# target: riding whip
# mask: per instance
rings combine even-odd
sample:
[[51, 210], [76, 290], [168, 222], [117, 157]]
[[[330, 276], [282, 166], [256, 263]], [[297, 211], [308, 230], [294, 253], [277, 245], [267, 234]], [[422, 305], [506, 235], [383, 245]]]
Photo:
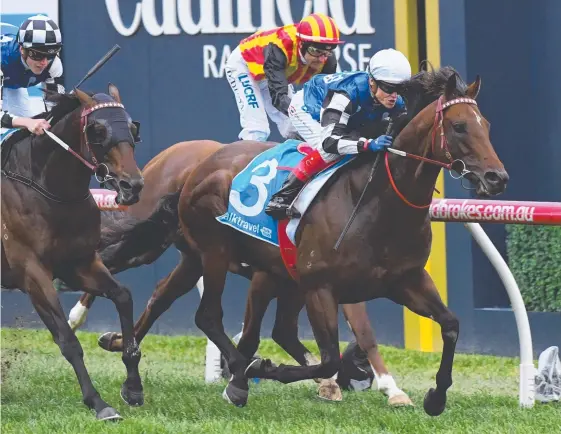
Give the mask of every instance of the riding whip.
[[[77, 88], [85, 81], [98, 71], [116, 52], [120, 50], [121, 47], [117, 44], [115, 44], [85, 75], [78, 83], [75, 87]], [[70, 93], [74, 93], [73, 89]]]
[[[78, 83], [68, 94], [73, 94], [75, 89], [77, 88], [85, 81], [98, 71], [116, 52], [120, 50], [121, 47], [117, 44], [115, 44], [96, 64], [92, 67]], [[52, 119], [51, 114], [45, 119], [50, 123]]]
[[[378, 152], [378, 153], [370, 171], [368, 179], [360, 196], [352, 212], [352, 213], [336, 243], [334, 246], [334, 250], [337, 251], [344, 238], [355, 218], [359, 207], [361, 203], [369, 185], [372, 180], [381, 159], [383, 152]], [[389, 115], [382, 118], [384, 119], [389, 118], [389, 122], [386, 131], [386, 135], [389, 135], [393, 124], [392, 120]]]

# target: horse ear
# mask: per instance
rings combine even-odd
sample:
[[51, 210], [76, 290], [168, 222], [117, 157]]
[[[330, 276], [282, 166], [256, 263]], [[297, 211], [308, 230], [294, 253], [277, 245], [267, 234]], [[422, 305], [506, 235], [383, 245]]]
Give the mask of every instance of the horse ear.
[[90, 107], [94, 106], [96, 103], [94, 99], [86, 93], [77, 88], [74, 88], [74, 91], [83, 106]]
[[120, 94], [118, 88], [114, 84], [110, 83], [109, 83], [108, 87], [109, 91], [109, 95], [117, 102], [121, 104], [122, 104], [121, 97], [120, 99]]
[[466, 93], [468, 97], [475, 100], [480, 90], [481, 84], [481, 77], [477, 74], [475, 81], [470, 85], [469, 86]]
[[445, 96], [447, 100], [449, 100], [453, 99], [457, 88], [457, 79], [456, 74], [451, 74], [447, 81], [445, 91]]

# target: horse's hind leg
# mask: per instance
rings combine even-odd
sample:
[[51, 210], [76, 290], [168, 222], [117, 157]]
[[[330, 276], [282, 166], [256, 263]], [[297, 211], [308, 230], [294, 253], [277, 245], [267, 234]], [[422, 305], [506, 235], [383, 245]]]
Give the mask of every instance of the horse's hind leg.
[[[181, 252], [180, 262], [171, 273], [159, 282], [145, 309], [136, 323], [134, 329], [136, 340], [139, 345], [154, 323], [164, 312], [168, 310], [175, 300], [187, 293], [194, 287], [201, 275], [202, 268], [200, 258], [192, 251]], [[98, 343], [100, 347], [108, 351], [122, 351], [123, 344], [121, 333], [108, 332], [99, 337]]]
[[445, 410], [447, 389], [452, 385], [452, 370], [456, 344], [459, 333], [459, 320], [443, 303], [430, 275], [424, 269], [409, 273], [400, 281], [396, 283], [395, 290], [390, 291], [392, 300], [405, 306], [419, 315], [430, 318], [440, 325], [443, 344], [441, 363], [436, 376], [436, 389], [431, 388], [425, 396], [424, 405], [425, 412], [433, 417], [439, 415]]
[[38, 263], [27, 258], [27, 266], [24, 286], [28, 293], [35, 309], [51, 333], [62, 354], [73, 367], [79, 382], [83, 397], [83, 401], [88, 407], [96, 412], [96, 418], [102, 420], [117, 419], [121, 418], [115, 409], [110, 406], [102, 399], [93, 385], [84, 363], [83, 356], [83, 350], [77, 338], [66, 321], [65, 315], [55, 290], [52, 284], [52, 275]]
[[92, 261], [76, 266], [74, 272], [64, 279], [75, 287], [80, 287], [84, 290], [98, 296], [103, 296], [113, 301], [118, 312], [122, 331], [124, 349], [122, 359], [127, 371], [127, 377], [121, 389], [121, 397], [130, 405], [142, 405], [144, 401], [141, 378], [138, 370], [138, 366], [141, 358], [141, 353], [134, 336], [133, 325], [133, 303], [130, 291], [115, 280], [101, 260], [100, 256], [96, 253]]
[[68, 317], [68, 322], [70, 326], [73, 331], [77, 330], [85, 321], [87, 317], [88, 311], [92, 305], [95, 300], [95, 296], [91, 294], [84, 293], [76, 304], [71, 310]]
[[359, 346], [366, 354], [374, 372], [378, 389], [388, 397], [388, 403], [393, 406], [413, 405], [407, 394], [398, 387], [392, 375], [390, 374], [380, 353], [378, 345], [373, 328], [369, 320], [365, 302], [354, 304], [343, 304], [343, 311], [348, 323], [356, 338]]

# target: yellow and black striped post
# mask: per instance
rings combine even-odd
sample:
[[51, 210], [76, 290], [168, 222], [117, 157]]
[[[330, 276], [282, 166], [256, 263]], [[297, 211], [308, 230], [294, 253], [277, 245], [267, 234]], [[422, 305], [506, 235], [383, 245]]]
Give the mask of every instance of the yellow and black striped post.
[[[419, 59], [419, 34], [417, 0], [394, 0], [395, 34], [395, 41], [396, 49], [400, 50], [408, 57], [414, 73], [418, 72], [419, 62], [424, 59]], [[440, 326], [430, 319], [421, 317], [404, 308], [404, 344], [406, 348], [429, 352], [442, 350], [442, 343]], [[432, 229], [433, 237], [431, 253], [426, 268], [432, 277], [445, 304], [447, 304], [447, 292], [445, 223], [432, 223]], [[425, 2], [425, 34], [427, 59], [435, 69], [440, 67], [439, 0], [420, 0]], [[440, 193], [435, 193], [434, 197], [444, 197], [444, 191], [443, 174], [441, 173], [437, 181], [437, 188]]]

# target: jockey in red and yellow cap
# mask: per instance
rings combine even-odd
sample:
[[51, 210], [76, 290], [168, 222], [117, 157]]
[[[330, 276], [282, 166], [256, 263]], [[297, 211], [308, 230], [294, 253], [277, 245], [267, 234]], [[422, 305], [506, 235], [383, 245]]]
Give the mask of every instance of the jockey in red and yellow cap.
[[242, 130], [239, 135], [239, 139], [266, 141], [270, 133], [268, 116], [276, 123], [282, 136], [286, 138], [296, 135], [287, 115], [289, 106], [293, 92], [291, 83], [302, 84], [318, 73], [330, 74], [336, 72], [337, 62], [333, 52], [337, 45], [342, 43], [339, 30], [333, 19], [322, 14], [316, 13], [304, 18], [300, 23], [258, 32], [241, 41], [240, 45], [231, 53], [226, 66], [226, 76], [235, 95], [239, 111]]

